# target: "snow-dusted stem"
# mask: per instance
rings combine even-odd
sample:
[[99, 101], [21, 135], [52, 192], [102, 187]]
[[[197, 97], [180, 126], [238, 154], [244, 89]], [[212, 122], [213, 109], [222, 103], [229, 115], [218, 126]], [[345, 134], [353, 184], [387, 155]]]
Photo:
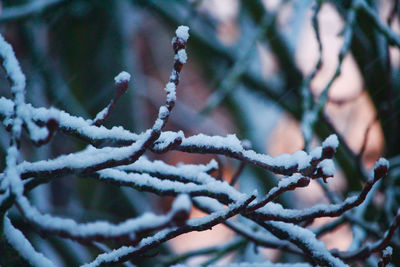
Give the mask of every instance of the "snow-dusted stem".
[[244, 210], [249, 203], [255, 199], [255, 195], [253, 195], [231, 205], [226, 209], [217, 211], [202, 218], [196, 218], [188, 220], [186, 224], [179, 228], [171, 228], [161, 231], [153, 236], [144, 239], [135, 247], [130, 246], [128, 247], [122, 247], [109, 253], [105, 253], [100, 255], [91, 263], [84, 265], [85, 267], [100, 266], [104, 266], [108, 264], [117, 264], [141, 255], [145, 252], [175, 237], [188, 232], [195, 231], [202, 231], [207, 230], [216, 225], [223, 222]]

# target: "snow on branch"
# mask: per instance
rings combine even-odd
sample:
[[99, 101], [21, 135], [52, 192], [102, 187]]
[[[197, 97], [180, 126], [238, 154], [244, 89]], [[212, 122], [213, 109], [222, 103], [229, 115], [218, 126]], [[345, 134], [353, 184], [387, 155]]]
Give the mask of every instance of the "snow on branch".
[[[95, 145], [104, 141], [109, 140], [116, 142], [121, 145], [128, 145], [138, 140], [140, 135], [132, 133], [120, 126], [109, 129], [102, 126], [98, 127], [94, 126], [92, 120], [87, 120], [81, 117], [74, 116], [64, 111], [53, 108], [36, 108], [29, 104], [26, 104], [25, 107], [32, 116], [32, 120], [36, 123], [42, 125], [46, 124], [50, 119], [55, 119], [59, 125], [59, 129], [65, 133], [72, 136], [77, 137], [88, 143]], [[0, 99], [0, 119], [3, 119], [3, 123], [9, 121], [7, 120], [13, 112], [14, 106], [14, 102], [1, 96]]]
[[43, 232], [57, 235], [85, 243], [96, 241], [118, 240], [120, 242], [125, 242], [131, 244], [136, 244], [148, 233], [171, 226], [184, 224], [189, 214], [191, 207], [190, 199], [185, 195], [180, 195], [173, 204], [172, 210], [167, 215], [156, 215], [147, 213], [138, 218], [130, 219], [118, 224], [112, 224], [106, 221], [100, 221], [89, 223], [80, 224], [72, 219], [56, 217], [46, 214], [41, 214], [36, 208], [32, 206], [26, 198], [22, 196], [17, 199], [16, 204], [18, 208], [21, 212], [24, 218]]
[[203, 178], [199, 178], [199, 180], [207, 180], [207, 183], [197, 184], [192, 182], [186, 183], [165, 179], [160, 179], [152, 176], [146, 173], [129, 173], [116, 169], [106, 169], [97, 172], [97, 174], [93, 174], [93, 177], [102, 181], [119, 185], [137, 188], [137, 189], [154, 193], [163, 196], [170, 195], [174, 196], [180, 194], [188, 194], [192, 196], [209, 196], [217, 199], [223, 203], [229, 203], [233, 197], [239, 197], [244, 195], [231, 187], [225, 180], [224, 182], [213, 179], [209, 179], [206, 174], [199, 175], [199, 177], [203, 176]]
[[[32, 121], [32, 115], [28, 109], [26, 109], [25, 100], [25, 93], [26, 79], [24, 74], [23, 74], [18, 61], [10, 44], [5, 41], [2, 35], [0, 35], [0, 57], [2, 60], [3, 67], [11, 83], [11, 92], [14, 100], [13, 111], [14, 112], [8, 111], [9, 117], [7, 123], [10, 123], [12, 134], [15, 142], [18, 145], [23, 124], [25, 123], [31, 139], [38, 144], [46, 143], [52, 133], [47, 127], [40, 127]], [[7, 105], [8, 109], [11, 105]]]
[[[330, 159], [333, 157], [338, 145], [337, 139], [335, 134], [327, 138], [328, 142], [322, 147], [317, 147], [309, 154], [303, 151], [298, 151], [293, 154], [284, 154], [274, 157], [267, 155], [258, 153], [250, 149], [246, 149], [236, 135], [229, 135], [225, 137], [217, 136], [209, 136], [202, 134], [183, 138], [181, 144], [171, 149], [190, 153], [211, 154], [216, 154], [228, 156], [265, 169], [278, 174], [291, 175], [297, 172], [314, 178], [329, 177], [331, 173], [324, 173], [322, 166], [317, 166], [319, 162], [325, 159]], [[162, 143], [169, 142], [171, 139], [163, 139], [162, 135], [157, 142]], [[152, 149], [157, 151], [158, 144]]]
[[321, 266], [335, 266], [339, 267], [346, 266], [344, 262], [337, 257], [333, 256], [328, 250], [323, 242], [316, 240], [315, 235], [311, 231], [300, 226], [288, 223], [280, 222], [269, 222], [264, 224], [265, 228], [273, 233], [277, 236], [284, 236], [293, 243], [302, 249], [306, 254], [311, 256], [315, 263]]
[[214, 160], [210, 161], [207, 165], [199, 164], [196, 165], [192, 164], [179, 164], [178, 166], [174, 166], [167, 164], [162, 161], [158, 160], [154, 161], [150, 161], [144, 157], [140, 157], [135, 163], [118, 167], [116, 168], [125, 172], [146, 173], [155, 177], [162, 178], [174, 181], [178, 181], [186, 183], [192, 182], [198, 184], [211, 182], [215, 181], [214, 178], [207, 174], [218, 169], [218, 163]]
[[93, 262], [83, 265], [86, 267], [98, 266], [106, 264], [115, 264], [123, 262], [131, 258], [139, 256], [144, 252], [164, 242], [182, 234], [193, 231], [202, 231], [207, 230], [216, 225], [236, 215], [246, 208], [246, 206], [255, 198], [255, 194], [242, 199], [236, 203], [229, 205], [227, 209], [221, 209], [214, 212], [201, 218], [195, 218], [188, 220], [184, 226], [180, 228], [170, 228], [159, 232], [153, 236], [143, 239], [136, 247], [130, 246], [124, 246], [118, 249], [108, 253], [100, 254]]
[[299, 210], [284, 209], [280, 204], [271, 202], [264, 206], [264, 207], [257, 210], [257, 215], [264, 220], [273, 220], [296, 223], [315, 219], [321, 217], [336, 217], [341, 215], [345, 212], [363, 203], [373, 186], [382, 178], [387, 174], [388, 168], [388, 162], [382, 158], [376, 163], [373, 173], [373, 176], [364, 186], [361, 192], [356, 196], [348, 197], [346, 200], [339, 204], [332, 204], [328, 205], [324, 204], [319, 204], [310, 208]]
[[28, 261], [31, 264], [35, 266], [51, 267], [56, 265], [46, 258], [43, 254], [36, 251], [35, 250], [30, 243], [25, 237], [21, 231], [15, 228], [12, 224], [10, 220], [7, 216], [4, 216], [4, 222], [3, 220], [4, 228], [4, 232], [8, 242], [20, 253], [22, 257]]
[[309, 178], [296, 175], [286, 178], [282, 179], [279, 183], [277, 187], [272, 188], [264, 198], [257, 203], [248, 207], [247, 212], [251, 212], [256, 210], [264, 206], [275, 199], [283, 193], [290, 190], [293, 190], [300, 187], [304, 187], [308, 186], [310, 182]]

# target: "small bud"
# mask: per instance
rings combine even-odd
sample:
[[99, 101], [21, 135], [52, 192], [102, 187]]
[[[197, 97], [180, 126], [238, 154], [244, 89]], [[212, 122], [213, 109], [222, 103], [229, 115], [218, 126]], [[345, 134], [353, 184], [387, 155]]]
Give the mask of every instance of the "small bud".
[[305, 187], [309, 185], [310, 181], [311, 180], [307, 177], [302, 177], [298, 180], [297, 185], [297, 187]]
[[334, 160], [329, 159], [325, 159], [319, 163], [317, 167], [321, 169], [323, 176], [330, 177], [334, 176], [335, 172], [335, 167], [333, 161]]
[[45, 126], [47, 129], [47, 133], [46, 137], [40, 140], [36, 141], [34, 141], [34, 144], [37, 146], [41, 146], [48, 143], [53, 137], [56, 130], [58, 130], [59, 126], [59, 124], [57, 120], [53, 118], [49, 118], [51, 119], [48, 119], [45, 125]]
[[178, 27], [176, 31], [176, 36], [180, 39], [181, 39], [186, 42], [188, 40], [189, 36], [189, 27], [187, 26], [182, 25]]
[[124, 82], [129, 82], [131, 77], [131, 75], [127, 72], [123, 71], [117, 75], [114, 79], [116, 84]]
[[374, 169], [374, 180], [377, 180], [382, 178], [387, 175], [387, 174], [389, 167], [389, 163], [386, 159], [382, 158], [380, 158], [376, 163]]
[[186, 194], [182, 194], [177, 197], [173, 203], [172, 208], [173, 215], [172, 220], [177, 226], [181, 226], [185, 224], [189, 217], [192, 205], [190, 197]]
[[327, 146], [322, 149], [322, 158], [327, 159], [332, 159], [335, 153], [335, 149], [333, 147]]
[[185, 210], [178, 210], [173, 216], [172, 220], [175, 225], [179, 226], [183, 226], [189, 218], [189, 213]]
[[176, 60], [174, 64], [174, 69], [175, 71], [180, 72], [182, 70], [183, 64], [178, 60]]
[[252, 148], [252, 144], [250, 140], [246, 139], [245, 139], [243, 140], [242, 140], [241, 144], [244, 149], [247, 150]]
[[57, 120], [53, 118], [50, 118], [46, 123], [46, 127], [48, 128], [49, 132], [53, 132], [57, 130], [59, 128], [59, 124]]
[[339, 142], [337, 137], [334, 133], [327, 138], [325, 140], [322, 144], [322, 158], [326, 158], [328, 159], [333, 158], [334, 155], [339, 144]]
[[117, 99], [128, 90], [128, 87], [131, 76], [130, 74], [124, 71], [123, 71], [114, 78], [115, 82], [115, 98]]
[[175, 38], [173, 38], [172, 46], [173, 48], [174, 53], [178, 53], [179, 50], [184, 49], [185, 49], [185, 41], [184, 43], [181, 39]]
[[185, 64], [187, 61], [187, 55], [185, 49], [181, 49], [177, 52], [176, 56], [177, 55], [179, 61], [183, 64]]

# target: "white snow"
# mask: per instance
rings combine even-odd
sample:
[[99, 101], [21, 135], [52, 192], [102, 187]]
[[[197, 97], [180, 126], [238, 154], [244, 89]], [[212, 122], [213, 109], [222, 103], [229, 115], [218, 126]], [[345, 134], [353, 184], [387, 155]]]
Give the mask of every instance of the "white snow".
[[161, 119], [163, 119], [167, 117], [168, 115], [169, 117], [169, 113], [170, 113], [167, 107], [163, 106], [162, 105], [159, 109], [159, 113], [158, 117]]
[[54, 264], [41, 253], [35, 251], [33, 247], [20, 230], [16, 229], [11, 223], [11, 222], [7, 216], [4, 216], [4, 234], [8, 242], [19, 252], [21, 256], [34, 266], [52, 267], [55, 266]]
[[166, 148], [171, 144], [178, 138], [183, 139], [184, 137], [184, 135], [182, 131], [175, 132], [167, 131], [166, 132], [162, 132], [159, 138], [155, 144], [154, 143], [154, 148], [160, 150], [164, 150], [162, 149]]
[[310, 156], [315, 159], [317, 159], [321, 158], [322, 154], [322, 147], [318, 147], [314, 148], [310, 153]]
[[19, 63], [16, 58], [13, 49], [11, 45], [7, 43], [0, 33], [0, 55], [3, 59], [2, 63], [8, 75], [13, 82], [12, 88], [11, 89], [13, 93], [18, 94], [22, 93], [22, 97], [16, 95], [16, 103], [20, 104], [24, 101], [23, 94], [25, 89], [26, 81], [25, 75], [22, 72]]
[[294, 167], [297, 165], [300, 170], [304, 168], [308, 167], [311, 161], [312, 157], [303, 151], [298, 151], [291, 155], [289, 154], [282, 154], [278, 156], [274, 157], [268, 156], [270, 155], [261, 154], [249, 149], [248, 150], [244, 149], [240, 140], [233, 134], [225, 136], [227, 137], [217, 136], [208, 136], [203, 134], [199, 134], [194, 136], [188, 137], [183, 139], [181, 146], [185, 147], [189, 147], [194, 146], [199, 148], [204, 147], [208, 148], [210, 147], [223, 150], [228, 151], [235, 154], [241, 155], [248, 160], [257, 162], [261, 165], [268, 165], [272, 167], [280, 167], [289, 168]]
[[24, 112], [21, 110], [21, 106], [25, 104], [25, 93], [26, 79], [21, 69], [18, 61], [14, 53], [12, 46], [6, 42], [2, 35], [0, 33], [0, 56], [3, 60], [2, 59], [2, 64], [9, 78], [12, 82], [11, 89], [16, 107], [15, 106], [16, 113], [14, 116], [12, 126], [13, 145], [15, 145], [16, 140], [20, 138], [23, 121], [24, 117], [20, 114]]
[[6, 117], [10, 117], [13, 113], [14, 105], [13, 101], [10, 100], [3, 97], [0, 97], [0, 114], [1, 114]]
[[[97, 256], [95, 260], [90, 263], [83, 265], [85, 267], [91, 267], [98, 266], [105, 263], [116, 262], [120, 258], [136, 251], [147, 245], [154, 243], [158, 243], [162, 240], [167, 240], [172, 238], [177, 235], [178, 228], [175, 227], [162, 230], [158, 232], [152, 236], [147, 237], [141, 240], [139, 244], [135, 247], [131, 246], [124, 246], [109, 252], [104, 253]], [[219, 209], [212, 213], [201, 218], [194, 218], [187, 221], [187, 225], [191, 226], [195, 228], [203, 224], [208, 223], [211, 227], [216, 224], [222, 219], [228, 218], [231, 211], [236, 209], [246, 201], [251, 196], [240, 197], [241, 200], [237, 203], [229, 205], [228, 209], [223, 208]], [[186, 232], [190, 231], [189, 227]]]
[[147, 160], [146, 157], [142, 156], [137, 161], [132, 164], [123, 166], [116, 167], [117, 169], [125, 171], [143, 172], [150, 173], [158, 173], [169, 176], [179, 176], [184, 178], [195, 183], [207, 183], [215, 181], [216, 179], [206, 173], [210, 170], [219, 168], [217, 163], [214, 159], [209, 163], [205, 165], [201, 164], [191, 165], [193, 164], [181, 164], [175, 167], [176, 166], [169, 165], [160, 160], [152, 161]]
[[374, 169], [380, 166], [384, 166], [388, 168], [389, 170], [389, 161], [382, 157], [375, 163]]
[[[136, 141], [140, 136], [129, 131], [120, 126], [108, 129], [103, 126], [97, 127], [92, 125], [93, 121], [91, 120], [86, 120], [81, 117], [73, 116], [64, 111], [59, 110], [53, 107], [49, 108], [36, 108], [29, 104], [25, 104], [25, 108], [29, 109], [33, 121], [45, 123], [50, 119], [54, 119], [59, 122], [60, 127], [69, 130], [74, 130], [87, 137], [93, 139], [105, 139], [109, 138], [119, 140], [129, 140]], [[0, 113], [5, 116], [9, 116], [13, 113], [14, 103], [10, 100], [0, 96]]]
[[116, 83], [129, 82], [131, 77], [131, 76], [128, 72], [124, 71], [123, 71], [120, 73], [114, 78], [115, 82]]
[[66, 168], [77, 169], [85, 168], [91, 166], [105, 162], [111, 160], [121, 160], [127, 158], [132, 155], [138, 150], [139, 150], [151, 132], [148, 130], [138, 141], [129, 146], [121, 147], [106, 147], [99, 149], [95, 148], [92, 146], [88, 146], [85, 150], [78, 152], [60, 156], [54, 159], [45, 160], [39, 161], [33, 163], [25, 161], [18, 165], [18, 169], [21, 173], [29, 171], [49, 171]]
[[222, 181], [214, 180], [209, 182], [205, 184], [185, 183], [163, 179], [163, 180], [153, 177], [148, 174], [144, 173], [141, 174], [137, 173], [127, 173], [114, 168], [106, 169], [97, 172], [100, 176], [101, 179], [132, 184], [138, 187], [151, 187], [161, 191], [170, 191], [175, 192], [179, 194], [197, 194], [206, 192], [211, 195], [214, 194], [218, 194], [223, 195], [229, 199], [240, 198], [247, 195], [241, 193], [233, 188], [226, 181]]
[[106, 221], [99, 221], [87, 223], [80, 223], [68, 218], [55, 217], [48, 214], [42, 214], [34, 207], [30, 204], [26, 197], [20, 196], [17, 201], [24, 215], [27, 219], [41, 228], [50, 231], [63, 232], [67, 233], [71, 236], [78, 238], [88, 238], [100, 235], [106, 237], [117, 237], [125, 235], [132, 239], [132, 240], [136, 238], [136, 233], [148, 229], [153, 229], [167, 225], [171, 220], [176, 212], [183, 210], [189, 212], [191, 208], [191, 202], [188, 195], [180, 195], [174, 202], [171, 211], [166, 215], [157, 215], [150, 213], [145, 213], [139, 217], [127, 220], [118, 224], [112, 224]]
[[182, 210], [188, 213], [190, 212], [192, 205], [192, 203], [189, 195], [185, 194], [179, 194], [174, 201], [172, 207], [172, 211], [176, 212], [178, 211], [182, 211]]
[[41, 140], [43, 140], [47, 137], [49, 133], [47, 128], [45, 127], [40, 127], [32, 121], [32, 115], [33, 117], [32, 110], [25, 104], [20, 104], [18, 110], [17, 115], [25, 122], [28, 129], [31, 140], [37, 142]]
[[106, 262], [115, 262], [119, 260], [122, 256], [126, 255], [135, 250], [135, 247], [131, 246], [122, 246], [121, 248], [115, 249], [110, 252], [108, 252], [98, 255], [95, 260], [89, 263], [83, 265], [80, 267], [94, 267]]
[[155, 122], [152, 128], [153, 130], [157, 131], [161, 131], [164, 125], [164, 121], [162, 119], [158, 118]]
[[287, 209], [283, 208], [281, 204], [273, 202], [270, 202], [263, 207], [256, 211], [267, 216], [269, 215], [276, 216], [287, 219], [294, 220], [314, 214], [322, 212], [326, 213], [334, 213], [342, 208], [345, 203], [346, 205], [355, 203], [359, 196], [353, 196], [345, 199], [342, 204], [319, 204], [315, 205], [310, 208], [300, 209], [302, 210], [296, 209]]
[[167, 100], [168, 102], [173, 101], [177, 100], [176, 99], [176, 85], [174, 83], [170, 82], [168, 82], [164, 90], [167, 92]]
[[109, 111], [110, 105], [110, 104], [108, 105], [102, 110], [98, 113], [97, 114], [93, 121], [96, 122], [97, 120], [101, 120], [104, 119], [104, 118]]
[[309, 251], [311, 251], [314, 257], [326, 260], [333, 266], [341, 267], [343, 266], [348, 266], [338, 258], [332, 256], [322, 241], [317, 240], [315, 234], [309, 230], [299, 226], [290, 223], [278, 222], [273, 221], [269, 223], [290, 235], [290, 239], [302, 241], [302, 243], [305, 243]]
[[185, 64], [187, 61], [187, 54], [185, 50], [186, 49], [182, 49], [178, 51], [177, 54], [179, 61], [183, 64]]
[[23, 191], [23, 185], [20, 178], [19, 174], [17, 170], [17, 161], [19, 153], [17, 148], [16, 145], [15, 145], [8, 147], [7, 151], [6, 164], [7, 166], [5, 170], [5, 176], [8, 181], [9, 185], [11, 186], [11, 190], [13, 194], [18, 195], [16, 196], [22, 195]]
[[386, 257], [390, 255], [392, 255], [393, 251], [392, 247], [388, 246], [389, 247], [385, 247], [387, 248], [383, 250], [383, 256]]
[[281, 179], [279, 181], [277, 188], [281, 188], [289, 186], [290, 184], [294, 184], [297, 183], [300, 178], [302, 178], [302, 176], [296, 174], [289, 177]]
[[176, 79], [178, 74], [177, 73], [175, 70], [173, 70], [169, 78], [171, 80], [175, 80]]
[[230, 150], [235, 152], [239, 152], [243, 151], [243, 148], [240, 141], [236, 136], [235, 134], [227, 135], [226, 137], [218, 136], [208, 136], [203, 134], [200, 134], [185, 138], [182, 142], [182, 145], [190, 146], [192, 145], [201, 147], [205, 147], [226, 148]]
[[332, 159], [325, 159], [319, 163], [318, 166], [319, 167], [321, 168], [323, 173], [328, 176], [332, 176], [334, 175], [336, 171], [334, 163]]
[[311, 157], [304, 151], [300, 150], [298, 151], [297, 151], [291, 156], [293, 159], [297, 164], [299, 169], [303, 169], [310, 165]]
[[182, 39], [186, 42], [188, 40], [189, 36], [189, 28], [188, 26], [184, 26], [182, 25], [178, 27], [176, 31], [176, 35], [177, 37]]
[[327, 137], [323, 143], [322, 142], [322, 146], [323, 148], [327, 147], [331, 147], [335, 149], [338, 147], [339, 143], [338, 138], [336, 134], [331, 134], [328, 138]]

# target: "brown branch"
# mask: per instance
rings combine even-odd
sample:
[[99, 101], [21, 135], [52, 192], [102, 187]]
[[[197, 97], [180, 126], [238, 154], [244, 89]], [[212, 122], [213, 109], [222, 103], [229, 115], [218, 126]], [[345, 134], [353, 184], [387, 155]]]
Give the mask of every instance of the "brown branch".
[[57, 120], [53, 119], [50, 119], [46, 122], [45, 127], [46, 127], [48, 131], [48, 135], [44, 139], [37, 141], [39, 142], [35, 142], [34, 141], [35, 145], [40, 146], [49, 143], [50, 141], [53, 137], [55, 133], [58, 129], [59, 128], [59, 124]]
[[280, 208], [280, 212], [272, 212], [267, 208], [263, 208], [256, 210], [252, 216], [258, 220], [268, 221], [270, 220], [286, 222], [297, 223], [304, 221], [308, 221], [312, 220], [316, 218], [325, 217], [337, 217], [341, 215], [345, 212], [363, 203], [374, 184], [386, 175], [388, 171], [388, 166], [386, 160], [380, 159], [375, 165], [373, 178], [366, 183], [363, 188], [361, 192], [356, 196], [347, 199], [340, 204], [324, 205], [318, 205], [314, 207], [302, 210], [291, 210]]
[[277, 187], [272, 188], [264, 198], [257, 203], [249, 206], [246, 210], [246, 213], [250, 213], [264, 206], [275, 199], [283, 193], [300, 187], [304, 187], [308, 186], [310, 182], [310, 178], [304, 177], [292, 176], [294, 177], [286, 178], [282, 179], [279, 183]]
[[111, 113], [115, 107], [116, 103], [118, 100], [128, 89], [130, 78], [130, 74], [129, 74], [125, 72], [122, 72], [117, 76], [115, 78], [114, 96], [113, 98], [107, 106], [107, 107], [102, 110], [102, 111], [98, 113], [92, 124], [96, 126], [99, 126], [103, 124], [109, 117]]
[[92, 264], [95, 266], [102, 266], [118, 264], [126, 261], [135, 257], [141, 257], [146, 252], [173, 238], [188, 232], [197, 231], [202, 231], [210, 229], [214, 226], [225, 221], [230, 218], [238, 214], [246, 208], [249, 203], [256, 198], [253, 194], [242, 202], [234, 204], [224, 211], [219, 211], [213, 214], [207, 215], [203, 218], [204, 222], [200, 223], [196, 223], [196, 219], [189, 220], [186, 225], [176, 228], [167, 229], [156, 235], [145, 239], [136, 247], [123, 248], [123, 252], [121, 254], [117, 249], [110, 253], [119, 253], [119, 257], [109, 257], [107, 259], [99, 255]]
[[170, 211], [167, 215], [163, 215], [145, 214], [139, 218], [130, 219], [118, 224], [114, 224], [102, 221], [87, 223], [78, 223], [72, 220], [59, 217], [53, 217], [47, 214], [43, 215], [34, 207], [30, 204], [27, 198], [21, 196], [16, 199], [16, 206], [24, 218], [38, 229], [40, 233], [51, 234], [77, 241], [88, 245], [94, 242], [113, 241], [124, 244], [134, 245], [152, 232], [174, 226], [183, 226], [188, 219], [191, 207], [191, 202], [187, 195], [183, 195], [174, 202]]

